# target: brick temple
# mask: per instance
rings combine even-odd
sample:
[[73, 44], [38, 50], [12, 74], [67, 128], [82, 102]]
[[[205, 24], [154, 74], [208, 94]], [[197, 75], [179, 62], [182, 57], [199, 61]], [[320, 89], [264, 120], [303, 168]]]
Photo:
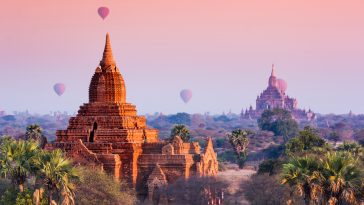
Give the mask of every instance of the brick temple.
[[175, 137], [172, 142], [161, 141], [158, 137], [158, 131], [147, 127], [145, 116], [138, 116], [135, 105], [126, 102], [126, 92], [125, 83], [113, 57], [109, 35], [107, 33], [103, 57], [92, 78], [89, 88], [89, 102], [81, 105], [77, 115], [69, 119], [69, 124], [66, 130], [57, 130], [56, 135], [56, 141], [46, 146], [48, 150], [59, 148], [63, 150], [78, 163], [101, 168], [114, 175], [116, 179], [126, 181], [137, 190], [139, 194], [152, 197], [154, 189], [172, 182], [179, 178], [188, 178], [193, 175], [202, 176], [213, 176], [217, 174], [218, 168], [217, 156], [214, 151], [211, 139], [208, 139], [206, 148], [202, 150], [197, 142], [183, 142], [180, 137]]
[[307, 111], [303, 109], [298, 109], [298, 103], [297, 99], [291, 97], [286, 94], [287, 84], [285, 80], [277, 78], [275, 71], [274, 65], [272, 65], [272, 69], [271, 74], [268, 81], [268, 86], [261, 94], [257, 96], [256, 103], [256, 110], [252, 106], [241, 113], [243, 118], [248, 119], [255, 119], [260, 117], [264, 110], [270, 109], [279, 108], [287, 110], [291, 112], [293, 117], [297, 120], [305, 120], [310, 121], [315, 118], [315, 114], [310, 110]]

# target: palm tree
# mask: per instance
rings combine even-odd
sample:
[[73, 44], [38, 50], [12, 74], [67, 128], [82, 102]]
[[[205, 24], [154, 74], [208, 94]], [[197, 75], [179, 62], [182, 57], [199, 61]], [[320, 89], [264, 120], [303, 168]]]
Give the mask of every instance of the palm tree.
[[281, 184], [287, 184], [291, 187], [293, 187], [295, 192], [300, 196], [304, 198], [305, 204], [308, 205], [313, 201], [318, 202], [321, 197], [322, 189], [321, 185], [322, 177], [320, 171], [320, 166], [316, 159], [309, 157], [305, 156], [305, 157], [292, 158], [287, 164], [283, 164], [283, 169], [281, 179]]
[[38, 142], [40, 147], [43, 148], [47, 142], [47, 138], [44, 136], [43, 135], [43, 131], [41, 127], [37, 124], [35, 124], [27, 126], [25, 135], [25, 139], [27, 140], [31, 139], [36, 141]]
[[355, 157], [364, 157], [364, 148], [358, 143], [354, 142], [350, 142], [344, 141], [345, 142], [336, 149], [339, 151], [349, 152]]
[[239, 168], [243, 168], [245, 161], [247, 157], [247, 148], [249, 144], [249, 141], [248, 136], [253, 133], [252, 132], [248, 130], [244, 130], [238, 129], [231, 132], [231, 133], [227, 135], [228, 138], [230, 143], [234, 149], [238, 159], [238, 162]]
[[71, 180], [78, 179], [78, 174], [76, 168], [74, 168], [71, 161], [64, 157], [62, 151], [58, 150], [55, 150], [50, 152], [44, 152], [39, 155], [35, 162], [39, 169], [39, 177], [43, 180], [43, 184], [47, 191], [48, 199], [48, 203], [51, 204], [53, 195], [57, 194], [62, 196], [64, 201], [68, 201], [70, 203], [74, 204], [74, 191], [75, 187]]
[[0, 166], [1, 174], [5, 176], [10, 178], [14, 184], [18, 185], [20, 193], [24, 191], [24, 184], [26, 180], [30, 175], [35, 173], [36, 168], [33, 163], [36, 156], [39, 151], [37, 142], [31, 141], [27, 141], [21, 140], [17, 141], [13, 140], [7, 140], [1, 145], [0, 160]]
[[171, 131], [170, 140], [174, 140], [172, 139], [177, 136], [181, 137], [181, 138], [184, 142], [188, 142], [190, 139], [190, 134], [189, 130], [185, 125], [181, 124], [177, 125], [175, 125]]
[[325, 159], [322, 160], [323, 166], [322, 172], [325, 179], [324, 187], [325, 193], [326, 198], [330, 201], [331, 204], [342, 204], [346, 202], [350, 204], [354, 204], [358, 203], [358, 197], [361, 193], [362, 185], [364, 184], [363, 173], [360, 169], [358, 159], [353, 157], [351, 153], [343, 152], [333, 152], [326, 155]]
[[34, 124], [32, 125], [28, 125], [26, 129], [26, 134], [25, 132], [26, 139], [32, 139], [37, 141], [41, 139], [42, 133], [42, 129], [38, 124]]

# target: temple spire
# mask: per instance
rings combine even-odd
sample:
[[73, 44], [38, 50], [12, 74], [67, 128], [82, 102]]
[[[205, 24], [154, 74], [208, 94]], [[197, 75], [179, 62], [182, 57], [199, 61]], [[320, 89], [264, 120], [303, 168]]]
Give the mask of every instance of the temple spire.
[[111, 46], [110, 37], [108, 32], [106, 35], [105, 49], [104, 47], [103, 57], [101, 61], [100, 60], [100, 65], [102, 68], [110, 66], [114, 66], [116, 65], [115, 61], [113, 57]]
[[271, 76], [275, 76], [275, 65], [273, 63], [272, 66]]

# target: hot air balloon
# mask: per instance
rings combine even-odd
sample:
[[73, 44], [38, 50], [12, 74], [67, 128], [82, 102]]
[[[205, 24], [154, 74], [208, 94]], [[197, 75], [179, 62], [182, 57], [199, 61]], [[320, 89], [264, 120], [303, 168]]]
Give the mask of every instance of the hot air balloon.
[[56, 83], [53, 87], [54, 90], [58, 96], [60, 96], [64, 93], [66, 88], [64, 84], [62, 83]]
[[180, 96], [182, 100], [186, 103], [190, 102], [189, 101], [192, 97], [192, 91], [187, 89], [183, 89], [180, 93]]
[[110, 11], [108, 7], [101, 7], [98, 9], [98, 13], [100, 17], [104, 20], [109, 14]]
[[277, 86], [278, 88], [281, 92], [285, 93], [287, 88], [287, 84], [285, 80], [281, 79], [277, 79]]

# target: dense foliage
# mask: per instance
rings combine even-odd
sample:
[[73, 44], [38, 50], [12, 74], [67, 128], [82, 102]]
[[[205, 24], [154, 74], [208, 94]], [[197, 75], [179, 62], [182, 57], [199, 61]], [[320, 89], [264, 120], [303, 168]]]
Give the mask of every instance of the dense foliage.
[[[78, 177], [70, 161], [66, 159], [61, 151], [57, 150], [51, 152], [43, 151], [39, 146], [37, 142], [33, 140], [21, 140], [5, 139], [7, 140], [2, 140], [0, 156], [0, 170], [3, 178], [10, 179], [13, 185], [17, 185], [19, 188], [10, 187], [4, 196], [8, 195], [8, 197], [2, 198], [3, 203], [16, 204], [31, 204], [32, 198], [30, 194], [30, 190], [38, 189], [39, 187], [47, 190], [48, 204], [54, 203], [52, 197], [56, 196], [58, 203], [73, 204], [74, 194], [71, 180]], [[35, 179], [33, 183], [29, 183], [30, 179]], [[14, 198], [10, 196], [14, 194]], [[17, 201], [10, 201], [13, 199]]]
[[[286, 150], [286, 154], [275, 160], [273, 159], [265, 161], [260, 164], [258, 173], [250, 183], [252, 187], [260, 187], [259, 180], [263, 180], [267, 183], [265, 187], [268, 191], [273, 185], [277, 191], [277, 195], [265, 190], [263, 194], [259, 192], [259, 200], [264, 203], [264, 199], [273, 198], [275, 201], [278, 194], [284, 198], [286, 204], [320, 204], [341, 205], [358, 204], [364, 200], [364, 185], [363, 148], [358, 143], [346, 142], [335, 148], [328, 145], [320, 136], [318, 131], [309, 127], [305, 127], [297, 136], [291, 139], [285, 144]], [[253, 188], [246, 190], [245, 195], [251, 200], [252, 204], [258, 204], [255, 199], [251, 198], [251, 193]], [[282, 188], [277, 185], [278, 181], [287, 188]], [[275, 204], [284, 204], [282, 202]]]
[[178, 114], [168, 116], [167, 119], [168, 122], [174, 124], [181, 124], [190, 125], [191, 123], [191, 118], [189, 114], [187, 113], [176, 113]]
[[286, 150], [286, 154], [292, 154], [296, 153], [296, 154], [305, 152], [310, 151], [314, 151], [318, 149], [322, 149], [329, 146], [328, 145], [318, 134], [318, 131], [310, 127], [305, 127], [304, 130], [300, 131], [297, 137], [292, 138], [285, 144]]
[[84, 168], [80, 170], [82, 174], [80, 180], [77, 184], [77, 188], [75, 192], [77, 199], [77, 204], [82, 205], [97, 205], [102, 204], [125, 205], [131, 205], [136, 203], [136, 196], [134, 192], [130, 190], [125, 183], [116, 181], [113, 177], [99, 170], [89, 168], [87, 169]]
[[227, 188], [227, 184], [223, 181], [221, 181], [213, 177], [192, 177], [188, 179], [181, 178], [172, 184], [168, 185], [165, 189], [160, 191], [160, 196], [158, 201], [163, 202], [163, 198], [167, 197], [167, 198], [171, 200], [172, 204], [181, 205], [187, 204], [192, 205], [198, 205], [207, 204], [206, 202], [210, 201], [211, 194], [216, 194], [216, 197], [221, 197], [223, 194], [223, 190]]
[[[72, 161], [65, 157], [61, 150], [48, 151], [42, 150], [36, 141], [32, 139], [26, 140], [16, 140], [9, 137], [1, 137], [0, 140], [0, 204], [7, 205], [34, 205], [59, 204], [66, 205], [79, 204], [123, 204], [130, 205], [136, 203], [135, 194], [128, 189], [125, 185], [115, 180], [111, 177], [100, 171], [90, 170], [90, 168], [85, 168], [80, 173], [80, 167], [74, 167]], [[106, 198], [99, 198], [102, 196], [106, 196]]]
[[287, 140], [297, 134], [298, 130], [298, 124], [292, 117], [291, 113], [289, 111], [282, 109], [276, 108], [272, 110], [270, 109], [264, 111], [261, 116], [258, 120], [258, 125], [260, 129], [274, 132], [276, 136], [277, 135], [282, 136]]

